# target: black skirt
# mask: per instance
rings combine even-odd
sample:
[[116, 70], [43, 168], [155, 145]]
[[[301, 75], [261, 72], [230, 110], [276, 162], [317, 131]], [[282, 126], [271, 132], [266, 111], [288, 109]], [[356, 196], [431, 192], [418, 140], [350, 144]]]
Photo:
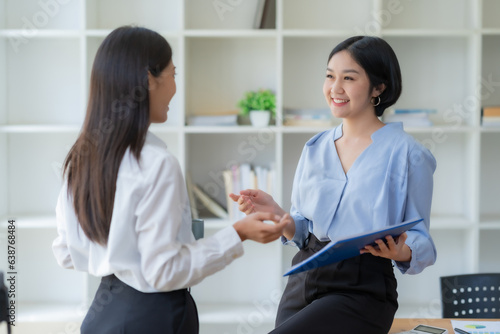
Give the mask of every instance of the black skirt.
[[[366, 254], [290, 276], [278, 308], [275, 330], [270, 333], [316, 333], [343, 333], [384, 334], [388, 333], [393, 321], [395, 313], [398, 307], [397, 298], [397, 284], [394, 274], [391, 260]], [[311, 233], [308, 245], [297, 253], [292, 261], [292, 266], [300, 262], [322, 249], [329, 242], [321, 242]]]
[[103, 277], [94, 299], [81, 326], [81, 334], [133, 334], [137, 333], [160, 334], [199, 334], [199, 324], [197, 311], [195, 303], [187, 289], [158, 293], [143, 293], [125, 284], [113, 275]]

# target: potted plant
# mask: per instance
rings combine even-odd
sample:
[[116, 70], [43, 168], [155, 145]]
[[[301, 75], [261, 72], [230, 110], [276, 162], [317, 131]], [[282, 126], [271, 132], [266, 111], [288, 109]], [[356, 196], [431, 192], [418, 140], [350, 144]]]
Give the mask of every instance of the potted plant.
[[263, 127], [268, 125], [271, 118], [271, 116], [275, 117], [276, 101], [275, 94], [268, 90], [261, 89], [257, 91], [249, 91], [245, 93], [245, 97], [238, 102], [238, 107], [239, 105], [241, 111], [240, 114], [245, 116], [248, 115], [253, 126]]

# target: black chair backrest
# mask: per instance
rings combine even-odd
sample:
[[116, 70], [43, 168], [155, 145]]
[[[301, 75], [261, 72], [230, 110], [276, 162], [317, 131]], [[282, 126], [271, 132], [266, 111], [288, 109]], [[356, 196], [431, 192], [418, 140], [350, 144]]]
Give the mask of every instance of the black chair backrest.
[[441, 288], [442, 314], [443, 318], [500, 318], [500, 273], [482, 273], [480, 274], [473, 274], [450, 276], [440, 278]]

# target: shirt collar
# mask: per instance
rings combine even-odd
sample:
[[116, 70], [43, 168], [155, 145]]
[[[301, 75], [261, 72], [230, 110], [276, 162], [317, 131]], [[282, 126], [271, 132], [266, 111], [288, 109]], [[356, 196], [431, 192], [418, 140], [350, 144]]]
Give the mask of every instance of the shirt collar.
[[[403, 126], [402, 122], [395, 122], [391, 123], [386, 123], [386, 125], [374, 132], [371, 136], [372, 141], [375, 141], [383, 137], [385, 133], [388, 133], [397, 130], [403, 130]], [[333, 139], [334, 141], [338, 139], [342, 136], [343, 132], [342, 127], [343, 127], [343, 122], [334, 129], [333, 135]]]

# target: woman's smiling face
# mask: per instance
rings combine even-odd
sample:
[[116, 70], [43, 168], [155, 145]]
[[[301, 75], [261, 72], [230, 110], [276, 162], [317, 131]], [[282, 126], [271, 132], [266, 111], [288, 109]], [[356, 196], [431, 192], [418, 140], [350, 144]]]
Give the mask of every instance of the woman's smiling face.
[[366, 113], [374, 113], [374, 107], [371, 101], [372, 97], [380, 96], [381, 92], [376, 88], [371, 88], [370, 80], [364, 69], [354, 60], [348, 52], [344, 50], [337, 53], [329, 60], [326, 72], [326, 76], [323, 87], [324, 95], [334, 117], [341, 118], [355, 118], [363, 115]]

